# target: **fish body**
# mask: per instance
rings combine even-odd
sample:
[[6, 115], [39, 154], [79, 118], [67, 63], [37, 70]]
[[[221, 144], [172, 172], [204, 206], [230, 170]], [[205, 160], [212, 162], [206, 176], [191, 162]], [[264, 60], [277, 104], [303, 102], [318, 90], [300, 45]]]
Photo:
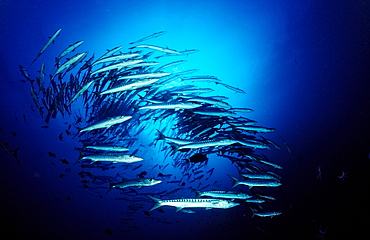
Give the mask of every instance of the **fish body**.
[[147, 48], [149, 49], [158, 51], [167, 53], [172, 54], [174, 54], [181, 55], [182, 53], [172, 49], [166, 48], [161, 47], [152, 45], [148, 45], [144, 44], [146, 45], [138, 45], [134, 47], [137, 48]]
[[123, 54], [111, 56], [109, 57], [101, 58], [96, 61], [92, 64], [92, 66], [103, 63], [108, 62], [120, 61], [126, 59], [134, 57], [141, 55], [137, 53], [126, 53], [128, 54]]
[[229, 139], [221, 139], [219, 140], [213, 140], [199, 141], [194, 143], [182, 145], [178, 147], [177, 146], [177, 150], [185, 149], [187, 148], [194, 149], [208, 147], [215, 147], [229, 145], [236, 143], [237, 141]]
[[108, 192], [113, 188], [117, 188], [122, 189], [129, 187], [137, 187], [152, 186], [160, 183], [163, 181], [151, 178], [134, 178], [136, 179], [131, 179], [123, 180], [122, 182], [114, 183], [110, 181], [109, 182], [110, 186]]
[[134, 82], [122, 84], [116, 87], [108, 89], [100, 93], [102, 95], [112, 93], [120, 92], [130, 90], [134, 90], [139, 88], [146, 87], [159, 80], [160, 79], [142, 79], [144, 80], [139, 80]]
[[67, 48], [57, 57], [58, 61], [62, 58], [68, 54], [73, 51], [83, 43], [85, 41], [79, 41], [71, 45]]
[[53, 80], [55, 76], [64, 70], [68, 68], [74, 64], [80, 61], [85, 57], [86, 57], [87, 53], [88, 52], [84, 52], [84, 53], [77, 54], [68, 60], [58, 68], [54, 74], [53, 73], [52, 78]]
[[116, 80], [132, 79], [143, 78], [158, 78], [170, 75], [172, 73], [160, 72], [153, 72], [151, 73], [139, 74], [123, 76], [124, 77], [120, 77]]
[[130, 60], [119, 63], [108, 65], [108, 66], [98, 69], [91, 73], [91, 75], [92, 75], [103, 72], [111, 70], [118, 69], [118, 70], [128, 66], [137, 64], [138, 63], [143, 62], [143, 60]]
[[166, 33], [165, 31], [162, 31], [155, 33], [140, 39], [130, 43], [130, 44], [134, 44], [140, 42], [153, 38], [155, 38], [162, 35]]
[[83, 156], [80, 160], [90, 159], [92, 162], [93, 163], [98, 161], [100, 162], [105, 161], [103, 162], [122, 163], [131, 163], [140, 161], [144, 160], [142, 158], [131, 155], [119, 153], [103, 153], [101, 154], [97, 154], [85, 156]]
[[82, 132], [89, 131], [102, 128], [108, 128], [112, 126], [113, 125], [121, 123], [128, 120], [132, 118], [132, 116], [119, 116], [117, 117], [109, 118], [98, 122], [85, 128], [80, 130], [79, 132]]
[[111, 146], [105, 145], [89, 145], [91, 146], [87, 146], [83, 147], [86, 149], [90, 149], [104, 151], [114, 151], [116, 152], [129, 151], [129, 149], [121, 146], [113, 146], [109, 145]]
[[238, 199], [247, 199], [252, 197], [252, 196], [245, 193], [233, 191], [206, 191], [204, 192], [196, 191], [197, 197], [205, 197], [203, 196], [217, 198]]
[[254, 187], [277, 187], [282, 185], [278, 180], [270, 179], [249, 179], [240, 181], [236, 178], [228, 174], [228, 176], [234, 180], [234, 185], [231, 187], [233, 188], [239, 185], [246, 185], [251, 188]]
[[206, 210], [214, 208], [228, 209], [236, 206], [240, 204], [228, 200], [220, 199], [201, 199], [197, 198], [193, 199], [181, 199], [163, 200], [156, 198], [153, 197], [148, 195], [155, 203], [153, 207], [149, 210], [151, 211], [158, 208], [162, 206], [172, 206], [176, 207], [176, 211], [180, 211], [184, 208], [205, 208]]
[[61, 29], [58, 30], [51, 36], [47, 42], [40, 51], [37, 55], [35, 59], [32, 61], [31, 65], [40, 57], [43, 52], [45, 52], [45, 51], [58, 36], [60, 35]]
[[154, 110], [159, 109], [173, 109], [177, 110], [184, 109], [189, 109], [196, 108], [202, 106], [201, 104], [190, 103], [180, 102], [170, 102], [170, 103], [152, 104], [144, 106], [138, 108], [139, 110], [148, 109]]

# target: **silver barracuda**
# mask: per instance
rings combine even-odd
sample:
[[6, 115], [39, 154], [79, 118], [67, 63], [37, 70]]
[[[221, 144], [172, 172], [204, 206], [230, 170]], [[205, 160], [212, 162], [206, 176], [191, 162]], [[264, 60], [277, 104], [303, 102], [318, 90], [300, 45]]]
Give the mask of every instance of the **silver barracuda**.
[[109, 65], [105, 67], [98, 69], [91, 73], [91, 75], [92, 75], [103, 72], [116, 69], [119, 70], [123, 68], [128, 66], [137, 64], [138, 63], [143, 62], [143, 60], [128, 60], [130, 61], [125, 61], [120, 63]]
[[162, 132], [157, 129], [157, 130], [159, 134], [159, 136], [157, 140], [163, 140], [174, 143], [180, 145], [190, 144], [196, 142], [193, 140], [182, 139], [166, 137]]
[[86, 92], [89, 87], [95, 82], [95, 80], [91, 80], [93, 81], [90, 81], [83, 86], [72, 98], [68, 103], [67, 105], [69, 105], [85, 92]]
[[139, 74], [133, 75], [129, 75], [121, 77], [120, 76], [117, 80], [131, 79], [142, 78], [158, 78], [170, 75], [172, 73], [158, 72], [151, 72], [153, 73]]
[[161, 47], [152, 45], [148, 45], [144, 44], [146, 45], [138, 45], [134, 47], [137, 48], [146, 48], [158, 51], [167, 53], [172, 54], [176, 54], [181, 55], [182, 53], [172, 49], [166, 48]]
[[155, 33], [140, 39], [130, 43], [130, 44], [134, 44], [140, 42], [150, 39], [155, 38], [162, 35], [166, 33], [165, 31], [162, 31]]
[[62, 58], [68, 54], [73, 51], [83, 43], [85, 41], [79, 41], [71, 45], [67, 48], [61, 53], [60, 54], [57, 58], [58, 61]]
[[186, 102], [172, 102], [168, 103], [158, 104], [153, 104], [140, 107], [137, 108], [140, 110], [149, 109], [153, 110], [160, 109], [173, 109], [177, 110], [184, 109], [189, 109], [196, 108], [202, 106], [201, 104], [190, 103]]
[[229, 139], [220, 139], [218, 140], [210, 140], [200, 141], [193, 143], [179, 146], [176, 148], [177, 150], [186, 149], [191, 148], [189, 149], [194, 149], [208, 147], [214, 147], [230, 145], [236, 143], [237, 141]]
[[182, 199], [162, 200], [148, 195], [154, 202], [155, 203], [153, 207], [149, 210], [151, 211], [160, 207], [165, 206], [171, 206], [176, 207], [176, 211], [180, 211], [184, 208], [204, 208], [207, 210], [215, 208], [228, 209], [236, 206], [240, 204], [228, 200], [220, 199], [196, 199], [198, 198], [192, 199]]
[[246, 185], [250, 187], [248, 188], [257, 187], [277, 187], [282, 185], [278, 180], [272, 179], [249, 179], [240, 181], [236, 178], [228, 174], [227, 175], [234, 180], [234, 185], [231, 187], [233, 188], [239, 185]]
[[85, 52], [83, 53], [77, 54], [71, 58], [59, 67], [56, 71], [52, 76], [52, 78], [53, 80], [55, 76], [61, 72], [77, 62], [81, 61], [85, 56], [86, 58], [87, 52]]
[[130, 179], [124, 180], [120, 182], [116, 183], [114, 183], [108, 180], [110, 185], [108, 191], [106, 192], [108, 192], [113, 188], [123, 189], [127, 187], [137, 187], [152, 186], [160, 183], [163, 181], [151, 178], [137, 178], [135, 179]]
[[61, 31], [61, 29], [58, 30], [50, 37], [48, 41], [43, 47], [37, 55], [35, 59], [32, 61], [31, 65], [40, 57], [43, 52], [45, 52], [45, 51], [53, 42], [59, 35]]
[[108, 57], [102, 58], [96, 61], [92, 64], [92, 66], [103, 63], [108, 62], [118, 61], [130, 58], [141, 55], [137, 53], [126, 53], [128, 54], [124, 54], [116, 55]]
[[275, 128], [270, 128], [258, 126], [253, 126], [247, 125], [249, 126], [238, 126], [237, 129], [248, 131], [259, 132], [265, 133], [272, 132], [276, 130]]
[[159, 80], [160, 79], [146, 79], [142, 80], [139, 80], [134, 82], [122, 84], [116, 87], [108, 89], [100, 93], [102, 95], [106, 94], [113, 93], [130, 90], [134, 90], [139, 88], [146, 87]]
[[279, 180], [276, 177], [270, 174], [266, 173], [260, 173], [256, 172], [258, 173], [241, 173], [242, 176], [247, 178], [254, 179], [272, 179]]
[[195, 190], [196, 192], [197, 198], [202, 197], [209, 197], [218, 198], [237, 199], [247, 199], [252, 197], [253, 196], [242, 192], [230, 191], [210, 191], [200, 192], [202, 191]]
[[121, 123], [128, 120], [132, 118], [132, 116], [116, 116], [118, 117], [109, 118], [98, 122], [94, 124], [80, 130], [79, 132], [91, 131], [92, 130], [103, 128], [108, 128], [112, 126], [113, 125]]
[[88, 145], [90, 146], [85, 146], [84, 149], [90, 149], [102, 151], [109, 151], [116, 152], [129, 151], [129, 149], [121, 146], [104, 145]]
[[103, 162], [122, 163], [132, 163], [140, 161], [144, 160], [142, 159], [144, 158], [137, 157], [132, 155], [119, 153], [103, 153], [99, 154], [89, 155], [81, 157], [79, 161], [88, 159], [92, 161], [91, 163], [98, 162]]

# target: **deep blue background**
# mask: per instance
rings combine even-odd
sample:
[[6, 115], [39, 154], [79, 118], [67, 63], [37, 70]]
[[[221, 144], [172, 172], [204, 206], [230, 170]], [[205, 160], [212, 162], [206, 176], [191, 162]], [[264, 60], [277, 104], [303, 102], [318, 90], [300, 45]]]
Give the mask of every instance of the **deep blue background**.
[[[16, 163], [10, 154], [0, 153], [1, 215], [7, 222], [1, 225], [1, 234], [11, 234], [10, 239], [185, 239], [224, 239], [229, 236], [235, 239], [314, 239], [319, 233], [320, 225], [327, 228], [326, 239], [364, 239], [369, 236], [364, 220], [370, 214], [368, 204], [369, 145], [370, 69], [369, 59], [370, 5], [365, 1], [191, 1], [84, 1], [16, 1], [2, 0], [0, 4], [0, 106], [1, 126], [0, 139], [19, 151], [20, 163]], [[200, 49], [199, 53], [188, 58], [187, 69], [198, 68], [201, 74], [215, 75], [227, 83], [244, 89], [248, 94], [237, 95], [223, 89], [219, 94], [230, 96], [229, 103], [236, 107], [249, 107], [256, 110], [248, 116], [262, 125], [278, 129], [267, 137], [283, 145], [280, 136], [285, 139], [291, 150], [291, 155], [286, 150], [267, 152], [268, 157], [285, 167], [281, 172], [283, 185], [275, 206], [285, 214], [272, 219], [251, 218], [251, 211], [238, 212], [238, 208], [222, 211], [206, 211], [193, 215], [178, 213], [169, 208], [163, 213], [155, 213], [155, 217], [163, 219], [173, 224], [151, 221], [142, 213], [128, 224], [120, 224], [121, 212], [126, 210], [122, 202], [114, 200], [120, 195], [116, 190], [100, 198], [81, 188], [77, 174], [82, 169], [74, 168], [63, 178], [57, 178], [68, 167], [49, 157], [47, 152], [51, 151], [72, 162], [79, 156], [74, 150], [77, 141], [70, 139], [58, 141], [58, 136], [66, 127], [62, 118], [52, 121], [48, 130], [40, 128], [44, 123], [39, 115], [31, 110], [32, 101], [27, 84], [22, 83], [18, 65], [22, 65], [35, 77], [42, 61], [53, 59], [67, 46], [79, 40], [84, 40], [81, 50], [100, 55], [107, 49], [122, 45], [158, 31], [167, 31], [166, 35], [150, 42], [176, 49]], [[63, 31], [57, 40], [34, 65], [29, 65], [48, 38], [60, 27]], [[349, 173], [344, 182], [337, 177], [343, 172]], [[232, 182], [219, 172], [226, 186]], [[322, 182], [317, 179], [319, 165], [322, 172]], [[105, 234], [106, 229], [112, 230], [114, 234]], [[120, 232], [129, 226], [131, 232]]]

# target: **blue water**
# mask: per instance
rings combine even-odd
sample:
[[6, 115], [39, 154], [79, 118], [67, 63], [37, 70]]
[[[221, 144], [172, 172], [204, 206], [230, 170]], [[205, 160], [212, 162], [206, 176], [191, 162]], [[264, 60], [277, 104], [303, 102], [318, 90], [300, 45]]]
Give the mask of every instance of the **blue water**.
[[[1, 188], [1, 215], [3, 222], [0, 233], [8, 239], [316, 239], [367, 239], [366, 223], [361, 219], [369, 213], [367, 192], [368, 187], [370, 132], [369, 98], [370, 54], [369, 40], [370, 18], [370, 5], [365, 1], [101, 1], [96, 0], [84, 1], [5, 1], [0, 1], [0, 82], [0, 140], [12, 149], [18, 149], [17, 156], [19, 162], [9, 153], [0, 150]], [[274, 171], [282, 177], [282, 187], [261, 190], [277, 199], [260, 205], [243, 203], [231, 209], [198, 209], [192, 214], [176, 211], [175, 207], [163, 207], [146, 214], [154, 203], [144, 194], [181, 189], [163, 199], [192, 198], [196, 196], [190, 188], [209, 186], [203, 190], [230, 190], [233, 184], [227, 174], [238, 176], [237, 167], [227, 159], [209, 155], [208, 164], [199, 169], [205, 172], [215, 167], [213, 175], [207, 180], [192, 182], [186, 178], [179, 183], [167, 183], [183, 178], [183, 167], [171, 166], [175, 161], [171, 156], [164, 158], [159, 142], [156, 147], [150, 145], [155, 137], [154, 132], [141, 134], [139, 153], [145, 159], [131, 166], [125, 165], [107, 170], [88, 168], [72, 164], [79, 158], [80, 138], [67, 135], [65, 130], [76, 122], [74, 115], [58, 115], [47, 124], [35, 108], [30, 92], [30, 84], [24, 81], [18, 66], [23, 65], [33, 80], [39, 76], [40, 64], [45, 61], [47, 79], [55, 70], [55, 57], [68, 46], [80, 40], [85, 40], [75, 53], [88, 51], [90, 56], [100, 56], [108, 50], [121, 45], [127, 51], [128, 43], [160, 31], [167, 31], [164, 35], [142, 43], [157, 45], [177, 50], [198, 49], [200, 52], [184, 57], [188, 62], [173, 71], [200, 69], [195, 75], [213, 75], [230, 85], [243, 89], [246, 95], [210, 83], [202, 86], [213, 88], [215, 94], [229, 97], [227, 102], [234, 107], [253, 108], [254, 112], [241, 115], [256, 121], [262, 126], [276, 128], [276, 132], [260, 134], [277, 143], [282, 149], [256, 150], [256, 153], [266, 155], [270, 161], [281, 165], [283, 169]], [[158, 173], [173, 175], [156, 186], [135, 188], [139, 195], [132, 190], [113, 189], [107, 193], [108, 181], [98, 184], [80, 171], [113, 178], [120, 182], [120, 177], [133, 178], [142, 171], [147, 171], [147, 177], [157, 178]], [[51, 35], [61, 27], [61, 34], [34, 64], [30, 64]], [[250, 207], [261, 210], [283, 212], [279, 216], [268, 218], [253, 217]], [[247, 186], [237, 186], [236, 190], [250, 192]], [[76, 102], [76, 109], [84, 109], [80, 102]], [[162, 167], [170, 163], [163, 171], [154, 165], [158, 164]], [[70, 132], [77, 133], [73, 125]], [[347, 176], [341, 180], [342, 171]], [[131, 170], [142, 163], [139, 169]], [[288, 144], [289, 152], [282, 139]]]

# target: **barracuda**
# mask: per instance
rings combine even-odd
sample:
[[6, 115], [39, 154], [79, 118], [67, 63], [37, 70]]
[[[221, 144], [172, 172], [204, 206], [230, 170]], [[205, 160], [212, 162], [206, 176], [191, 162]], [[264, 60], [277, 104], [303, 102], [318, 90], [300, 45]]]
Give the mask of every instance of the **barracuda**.
[[112, 93], [120, 92], [130, 90], [134, 90], [139, 88], [146, 87], [159, 80], [160, 79], [143, 79], [145, 80], [141, 80], [125, 84], [120, 85], [116, 87], [109, 89], [106, 90], [100, 93], [102, 95]]
[[58, 30], [50, 37], [48, 41], [40, 51], [37, 55], [35, 59], [32, 61], [31, 66], [41, 55], [51, 44], [59, 35], [61, 31], [61, 29], [60, 29]]
[[210, 197], [218, 198], [237, 199], [247, 199], [252, 197], [252, 196], [242, 192], [230, 191], [207, 191], [203, 192], [196, 190], [197, 198], [205, 196]]
[[56, 71], [52, 76], [52, 78], [53, 80], [55, 76], [61, 72], [77, 62], [81, 61], [85, 56], [86, 58], [87, 52], [85, 52], [83, 53], [77, 54], [71, 58], [59, 67]]
[[215, 147], [229, 145], [233, 144], [237, 142], [236, 140], [226, 139], [223, 139], [219, 140], [211, 140], [201, 141], [189, 144], [184, 145], [177, 147], [177, 150], [186, 149], [188, 148], [193, 149], [201, 148], [206, 147]]
[[160, 109], [173, 109], [177, 110], [184, 109], [189, 109], [196, 108], [202, 106], [201, 104], [189, 103], [178, 102], [174, 102], [172, 103], [154, 104], [143, 106], [138, 108], [139, 110], [148, 109], [153, 109], [151, 110]]
[[236, 178], [228, 174], [227, 175], [234, 180], [234, 185], [231, 187], [233, 188], [239, 185], [246, 185], [250, 187], [248, 188], [257, 187], [277, 187], [281, 185], [281, 184], [279, 181], [271, 179], [253, 179], [240, 181]]
[[116, 55], [108, 57], [102, 58], [96, 61], [92, 64], [92, 66], [103, 63], [108, 62], [110, 62], [122, 60], [130, 58], [141, 55], [137, 53], [131, 53], [129, 54], [124, 54]]
[[152, 199], [153, 200], [155, 204], [154, 205], [150, 210], [151, 211], [158, 208], [162, 206], [172, 206], [176, 207], [176, 211], [180, 211], [184, 208], [198, 208], [196, 207], [205, 208], [207, 211], [208, 209], [217, 208], [226, 209], [234, 207], [240, 204], [228, 200], [220, 199], [182, 199], [162, 200], [148, 195], [148, 197]]
[[151, 178], [137, 178], [135, 179], [130, 179], [121, 181], [123, 182], [114, 183], [109, 180], [108, 180], [110, 185], [108, 191], [106, 192], [109, 192], [112, 188], [116, 188], [123, 189], [127, 187], [136, 187], [151, 186], [161, 183], [163, 181]]
[[99, 69], [91, 73], [91, 75], [92, 75], [103, 72], [115, 69], [119, 69], [118, 70], [128, 66], [137, 64], [138, 63], [143, 62], [143, 60], [129, 60], [131, 61], [126, 61], [121, 63], [113, 64]]
[[132, 118], [132, 116], [119, 116], [117, 117], [109, 118], [105, 120], [100, 121], [90, 126], [80, 130], [79, 132], [81, 133], [82, 132], [89, 131], [102, 128], [108, 128], [112, 126], [113, 125], [121, 123], [128, 120]]
[[83, 148], [87, 149], [91, 149], [103, 151], [113, 151], [118, 152], [125, 151], [129, 151], [129, 149], [121, 146], [112, 146], [100, 145], [97, 145], [93, 146], [86, 146]]
[[89, 159], [93, 162], [90, 163], [98, 162], [97, 161], [101, 162], [102, 161], [116, 163], [131, 163], [140, 161], [144, 160], [142, 158], [131, 155], [119, 153], [103, 153], [101, 154], [97, 154], [85, 156], [79, 159], [82, 160]]

